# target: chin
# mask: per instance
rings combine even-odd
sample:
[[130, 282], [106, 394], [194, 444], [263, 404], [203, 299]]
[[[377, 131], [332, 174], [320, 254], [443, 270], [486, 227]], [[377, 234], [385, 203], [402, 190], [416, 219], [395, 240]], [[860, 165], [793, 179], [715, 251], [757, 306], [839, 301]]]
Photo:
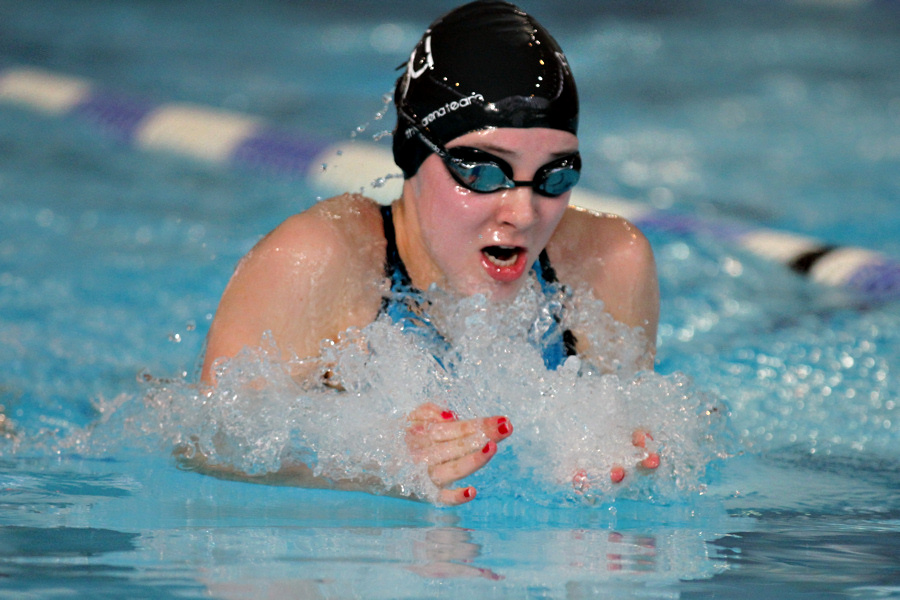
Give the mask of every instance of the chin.
[[490, 301], [499, 303], [512, 301], [519, 293], [523, 284], [523, 280], [507, 283], [500, 283], [492, 282], [492, 285], [488, 285], [483, 293]]

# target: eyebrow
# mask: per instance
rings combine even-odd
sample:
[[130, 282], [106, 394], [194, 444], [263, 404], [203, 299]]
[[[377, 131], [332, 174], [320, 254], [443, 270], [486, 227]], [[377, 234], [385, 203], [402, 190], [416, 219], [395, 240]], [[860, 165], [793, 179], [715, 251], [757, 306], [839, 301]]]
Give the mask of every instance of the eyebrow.
[[[491, 144], [465, 144], [457, 147], [469, 147], [499, 155], [503, 158], [515, 159], [520, 157], [522, 153]], [[551, 154], [550, 161], [560, 158], [572, 155], [580, 151], [576, 146], [575, 148]]]

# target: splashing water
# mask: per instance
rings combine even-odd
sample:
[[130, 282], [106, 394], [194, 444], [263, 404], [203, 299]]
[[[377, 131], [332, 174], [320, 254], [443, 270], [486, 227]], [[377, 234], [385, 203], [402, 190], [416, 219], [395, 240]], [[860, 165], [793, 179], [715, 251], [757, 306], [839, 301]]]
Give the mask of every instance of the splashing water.
[[[432, 288], [428, 312], [444, 339], [435, 342], [402, 331], [385, 317], [360, 330], [348, 330], [339, 341], [325, 341], [319, 358], [286, 360], [269, 336], [261, 344], [217, 365], [217, 389], [205, 390], [184, 380], [148, 379], [149, 390], [143, 400], [102, 408], [105, 422], [68, 440], [81, 451], [101, 452], [125, 439], [175, 448], [188, 459], [202, 453], [206, 461], [251, 476], [267, 475], [303, 462], [317, 476], [333, 480], [380, 480], [377, 490], [434, 499], [437, 493], [424, 465], [413, 462], [405, 444], [406, 415], [425, 401], [453, 410], [462, 419], [506, 414], [516, 429], [490, 464], [467, 480], [485, 494], [518, 497], [544, 504], [595, 502], [615, 497], [666, 498], [702, 490], [705, 465], [725, 453], [725, 410], [695, 390], [685, 375], [666, 376], [638, 370], [644, 346], [642, 333], [615, 322], [587, 292], [576, 292], [565, 302], [579, 309], [564, 317], [564, 325], [586, 337], [605, 359], [602, 366], [571, 356], [557, 371], [547, 371], [539, 350], [529, 341], [548, 319], [560, 297], [548, 299], [532, 281], [509, 306], [491, 303], [481, 296], [459, 299]], [[316, 376], [300, 383], [291, 373], [331, 372], [342, 388], [339, 392]], [[663, 458], [656, 472], [642, 474], [637, 464], [653, 449]], [[631, 444], [634, 430], [649, 431], [653, 441], [644, 449]], [[628, 475], [622, 484], [614, 485], [608, 476], [613, 465], [625, 465]]]

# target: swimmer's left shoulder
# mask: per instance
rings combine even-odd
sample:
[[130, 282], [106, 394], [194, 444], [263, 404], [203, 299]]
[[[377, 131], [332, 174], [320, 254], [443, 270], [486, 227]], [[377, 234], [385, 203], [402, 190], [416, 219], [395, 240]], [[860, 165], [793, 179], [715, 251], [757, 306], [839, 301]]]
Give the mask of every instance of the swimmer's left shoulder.
[[578, 207], [569, 207], [562, 219], [551, 241], [551, 245], [563, 261], [568, 258], [575, 260], [588, 258], [593, 255], [607, 257], [611, 254], [632, 253], [637, 256], [648, 253], [652, 254], [648, 240], [637, 226], [621, 216], [610, 213], [603, 213]]
[[659, 293], [654, 256], [649, 241], [635, 225], [620, 216], [572, 208], [566, 212], [547, 247], [548, 255], [561, 281], [570, 285], [586, 285], [591, 288], [596, 298], [603, 301], [606, 310], [618, 321], [632, 327], [642, 327], [646, 333], [651, 357], [654, 348], [659, 309]]

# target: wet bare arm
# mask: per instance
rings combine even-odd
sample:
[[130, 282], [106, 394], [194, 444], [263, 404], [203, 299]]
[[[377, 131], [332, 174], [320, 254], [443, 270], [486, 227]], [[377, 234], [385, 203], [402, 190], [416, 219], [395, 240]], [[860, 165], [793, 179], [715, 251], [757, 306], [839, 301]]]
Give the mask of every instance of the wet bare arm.
[[361, 197], [345, 196], [323, 202], [307, 212], [291, 217], [258, 243], [239, 263], [222, 297], [207, 339], [207, 347], [201, 378], [206, 384], [214, 384], [213, 363], [220, 358], [231, 358], [244, 348], [258, 346], [264, 333], [270, 332], [285, 357], [296, 356], [303, 358], [317, 355], [323, 339], [337, 339], [340, 333], [353, 326], [361, 327], [372, 321], [377, 313], [380, 297], [377, 287], [383, 253], [383, 237], [374, 204]]
[[582, 281], [590, 286], [596, 297], [604, 302], [605, 309], [618, 321], [631, 327], [641, 327], [646, 343], [645, 361], [641, 368], [652, 369], [655, 355], [660, 302], [658, 281], [654, 256], [648, 240], [635, 226], [626, 220], [613, 215], [600, 215], [580, 208], [570, 208], [548, 246], [548, 252], [561, 281], [576, 285]]

